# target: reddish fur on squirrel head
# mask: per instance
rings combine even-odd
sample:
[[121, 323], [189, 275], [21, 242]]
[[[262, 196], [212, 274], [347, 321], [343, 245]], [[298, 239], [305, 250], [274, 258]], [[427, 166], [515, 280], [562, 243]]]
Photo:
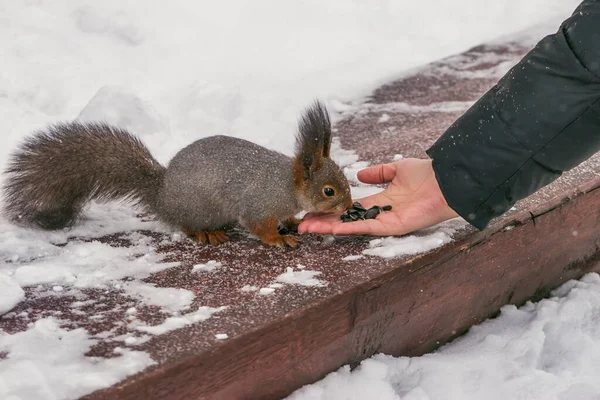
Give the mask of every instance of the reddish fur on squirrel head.
[[301, 195], [301, 200], [306, 209], [310, 211], [343, 211], [350, 207], [352, 203], [349, 185], [342, 171], [330, 157], [331, 139], [332, 135], [330, 118], [326, 108], [321, 102], [315, 101], [312, 106], [307, 109], [299, 121], [299, 130], [296, 142], [296, 154], [294, 162], [295, 181]]

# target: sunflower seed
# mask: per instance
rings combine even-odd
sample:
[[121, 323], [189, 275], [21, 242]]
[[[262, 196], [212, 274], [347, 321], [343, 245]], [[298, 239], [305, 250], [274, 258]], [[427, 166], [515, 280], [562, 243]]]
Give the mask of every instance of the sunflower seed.
[[353, 205], [353, 209], [360, 211], [366, 211], [366, 209], [358, 202], [354, 202]]
[[375, 206], [371, 208], [365, 213], [364, 219], [373, 219], [381, 212], [378, 206]]
[[375, 205], [367, 210], [358, 202], [354, 202], [351, 208], [348, 209], [345, 213], [340, 216], [340, 219], [344, 222], [350, 222], [358, 220], [373, 219], [379, 214], [383, 211], [388, 211], [392, 209], [392, 205], [379, 206]]

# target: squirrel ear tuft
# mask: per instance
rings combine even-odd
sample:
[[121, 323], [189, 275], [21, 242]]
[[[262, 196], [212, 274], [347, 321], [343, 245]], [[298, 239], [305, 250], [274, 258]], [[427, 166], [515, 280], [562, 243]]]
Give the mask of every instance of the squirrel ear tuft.
[[305, 110], [299, 121], [299, 131], [296, 140], [296, 157], [306, 171], [305, 176], [310, 177], [313, 172], [321, 168], [323, 159], [330, 157], [331, 137], [331, 124], [328, 112], [325, 106], [322, 102], [315, 100], [313, 104]]
[[311, 179], [313, 174], [320, 166], [317, 169], [316, 162], [317, 161], [313, 155], [309, 153], [304, 153], [301, 158], [301, 162], [303, 173], [303, 178], [306, 182]]

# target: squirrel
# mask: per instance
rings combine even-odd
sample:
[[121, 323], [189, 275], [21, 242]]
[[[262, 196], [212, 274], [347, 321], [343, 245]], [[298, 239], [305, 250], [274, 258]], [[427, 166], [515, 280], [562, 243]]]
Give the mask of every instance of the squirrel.
[[50, 230], [70, 227], [76, 220], [87, 201], [127, 200], [153, 214], [161, 221], [180, 230], [204, 244], [220, 244], [229, 240], [223, 229], [238, 223], [260, 238], [265, 244], [282, 247], [297, 247], [297, 239], [290, 234], [281, 235], [277, 229], [280, 225], [293, 230], [301, 221], [294, 216], [302, 211], [342, 212], [352, 206], [349, 184], [340, 167], [330, 158], [331, 124], [327, 108], [318, 100], [306, 109], [299, 120], [295, 146], [295, 156], [291, 157], [240, 138], [220, 135], [199, 139], [178, 152], [165, 168], [156, 160], [141, 140], [123, 129], [104, 123], [67, 122], [55, 124], [25, 140], [12, 155], [5, 173], [8, 177], [4, 185], [5, 213], [14, 223]]

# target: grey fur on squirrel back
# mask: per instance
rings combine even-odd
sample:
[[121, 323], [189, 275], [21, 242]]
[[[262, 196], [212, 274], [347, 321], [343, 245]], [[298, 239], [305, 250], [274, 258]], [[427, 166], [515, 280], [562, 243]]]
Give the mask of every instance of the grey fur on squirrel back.
[[[198, 140], [181, 150], [164, 169], [139, 140], [124, 130], [104, 124], [74, 122], [54, 125], [26, 140], [14, 154], [7, 170], [9, 176], [4, 187], [6, 214], [14, 221], [47, 229], [57, 229], [73, 224], [86, 201], [123, 199], [133, 201], [155, 214], [161, 220], [191, 232], [217, 230], [236, 221], [251, 229], [268, 219], [283, 220], [291, 217], [303, 209], [313, 211], [336, 210], [341, 211], [351, 204], [349, 186], [341, 170], [329, 157], [331, 129], [328, 113], [322, 104], [315, 102], [304, 114], [300, 121], [296, 145], [296, 156], [292, 158], [242, 139], [225, 136], [214, 136]], [[325, 198], [322, 189], [325, 185], [335, 188], [336, 196]]]
[[166, 172], [163, 186], [158, 197], [161, 218], [174, 225], [183, 227], [190, 231], [216, 230], [237, 221], [248, 227], [272, 217], [281, 218], [289, 217], [301, 210], [295, 195], [292, 158], [242, 139], [225, 136], [212, 136], [195, 142], [181, 150], [171, 161]]

